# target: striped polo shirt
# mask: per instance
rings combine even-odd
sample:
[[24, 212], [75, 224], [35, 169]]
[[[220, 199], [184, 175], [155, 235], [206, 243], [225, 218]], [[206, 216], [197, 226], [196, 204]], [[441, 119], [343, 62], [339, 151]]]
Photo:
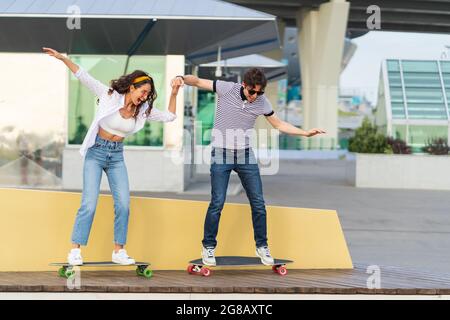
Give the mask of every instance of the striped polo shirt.
[[213, 81], [213, 90], [218, 96], [215, 115], [213, 128], [211, 134], [211, 143], [212, 147], [228, 149], [244, 149], [250, 147], [250, 140], [252, 136], [257, 117], [261, 115], [270, 116], [274, 113], [271, 103], [264, 95], [258, 96], [254, 102], [249, 103], [244, 94], [242, 84], [218, 80]]

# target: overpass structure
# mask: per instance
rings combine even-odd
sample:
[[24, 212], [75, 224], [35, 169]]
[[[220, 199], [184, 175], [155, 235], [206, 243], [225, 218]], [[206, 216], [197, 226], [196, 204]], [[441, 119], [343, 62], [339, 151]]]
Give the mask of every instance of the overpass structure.
[[229, 2], [277, 16], [281, 30], [286, 26], [297, 26], [299, 30], [298, 34], [299, 58], [301, 74], [304, 122], [305, 128], [320, 127], [327, 129], [330, 144], [337, 143], [337, 127], [338, 85], [345, 39], [358, 37], [368, 32], [375, 19], [379, 20], [375, 30], [384, 31], [418, 32], [435, 33], [450, 33], [450, 0], [392, 0], [388, 1], [366, 0], [354, 0], [350, 1], [340, 0], [227, 0]]

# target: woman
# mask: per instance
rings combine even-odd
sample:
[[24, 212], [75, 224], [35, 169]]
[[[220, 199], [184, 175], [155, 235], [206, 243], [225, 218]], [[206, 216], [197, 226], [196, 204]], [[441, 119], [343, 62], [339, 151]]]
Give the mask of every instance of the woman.
[[116, 80], [112, 80], [110, 88], [94, 78], [82, 68], [75, 64], [67, 57], [53, 49], [44, 47], [43, 51], [49, 55], [61, 60], [83, 84], [98, 97], [98, 111], [84, 139], [80, 152], [84, 158], [83, 177], [83, 189], [81, 205], [78, 211], [73, 229], [72, 238], [73, 247], [68, 256], [68, 263], [72, 265], [79, 265], [83, 264], [80, 247], [87, 244], [88, 239], [94, 216], [99, 193], [102, 171], [106, 172], [114, 202], [115, 217], [114, 226], [114, 241], [115, 245], [112, 255], [112, 262], [125, 265], [134, 264], [135, 260], [128, 256], [124, 247], [126, 243], [129, 214], [129, 188], [127, 171], [123, 156], [123, 141], [125, 137], [135, 133], [143, 128], [146, 120], [150, 120], [166, 122], [176, 119], [176, 98], [182, 79], [172, 84], [172, 89], [168, 111], [164, 112], [153, 108], [153, 104], [157, 96], [153, 79], [145, 72], [137, 70]]

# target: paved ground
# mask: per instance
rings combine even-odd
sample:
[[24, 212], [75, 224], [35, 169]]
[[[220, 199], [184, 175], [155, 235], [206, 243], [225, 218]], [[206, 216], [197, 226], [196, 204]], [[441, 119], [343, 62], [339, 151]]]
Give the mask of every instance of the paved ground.
[[[450, 273], [450, 191], [434, 191], [355, 188], [347, 183], [345, 176], [345, 160], [284, 160], [280, 165], [280, 171], [276, 176], [263, 176], [266, 204], [311, 208], [334, 209], [338, 211], [353, 260], [358, 263], [410, 267], [424, 271]], [[186, 199], [209, 200], [209, 195], [202, 195], [166, 193], [134, 193], [134, 195]], [[242, 192], [238, 195], [226, 197], [228, 202], [247, 203], [246, 194]], [[208, 176], [202, 176], [199, 181], [207, 181]]]

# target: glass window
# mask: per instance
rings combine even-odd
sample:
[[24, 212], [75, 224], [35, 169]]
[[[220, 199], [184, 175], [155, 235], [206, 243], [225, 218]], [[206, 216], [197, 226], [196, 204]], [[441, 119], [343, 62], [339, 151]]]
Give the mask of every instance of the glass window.
[[409, 128], [409, 144], [415, 147], [416, 152], [422, 146], [424, 146], [429, 139], [437, 138], [441, 138], [448, 139], [448, 126], [425, 126], [411, 125]]
[[[441, 68], [443, 81], [445, 89], [444, 88], [445, 92], [447, 101], [447, 104], [449, 103], [450, 99], [450, 62], [442, 61], [441, 62]], [[447, 105], [448, 109], [450, 106]]]
[[421, 61], [406, 60], [402, 61], [402, 68], [403, 72], [438, 72], [438, 68], [437, 61]]
[[0, 53], [0, 67], [3, 76], [0, 82], [0, 108], [3, 112], [0, 118], [0, 187], [28, 188], [39, 189], [59, 189], [63, 186], [61, 182], [62, 172], [62, 156], [66, 139], [65, 120], [66, 85], [65, 80], [66, 72], [57, 61], [41, 54], [19, 53]]
[[419, 105], [417, 108], [411, 107], [411, 103], [408, 108], [408, 113], [409, 111], [408, 117], [411, 119], [421, 119], [438, 120], [442, 120], [447, 119], [447, 115], [443, 109], [442, 106], [444, 105], [439, 105], [439, 107], [432, 108], [432, 106], [430, 105], [426, 105], [425, 108]]
[[405, 118], [405, 114], [404, 105], [403, 103], [391, 103], [392, 113], [393, 118], [398, 119], [403, 119]]
[[398, 60], [387, 60], [387, 67], [388, 71], [395, 71], [399, 72], [400, 71], [399, 64]]
[[[68, 140], [69, 144], [81, 144], [94, 117], [97, 107], [97, 98], [86, 88], [70, 73], [69, 90], [69, 110], [68, 114], [69, 120]], [[123, 75], [127, 56], [115, 56], [77, 55], [70, 58], [85, 69], [94, 77], [105, 84], [109, 84], [112, 79], [116, 79]], [[163, 110], [167, 108], [165, 101], [165, 65], [166, 61], [164, 56], [135, 56], [130, 58], [128, 69], [128, 73], [138, 69], [147, 72], [153, 78], [158, 96], [153, 107]], [[131, 136], [127, 137], [124, 142], [125, 145], [148, 146], [163, 146], [163, 122], [153, 122], [145, 124], [144, 129]]]
[[403, 74], [404, 79], [405, 87], [417, 87], [421, 88], [428, 87], [437, 88], [441, 88], [441, 86], [440, 77], [438, 72], [434, 73], [416, 72], [404, 72], [404, 76]]
[[404, 104], [403, 89], [401, 79], [400, 69], [398, 60], [387, 60], [388, 75], [389, 85], [389, 91], [391, 102], [392, 118], [397, 119], [406, 119]]
[[443, 74], [443, 78], [444, 84], [446, 88], [450, 88], [450, 73], [443, 73], [442, 76]]
[[213, 92], [202, 90], [198, 90], [198, 108], [196, 119], [197, 128], [196, 129], [197, 136], [196, 137], [197, 145], [209, 145], [211, 142], [211, 130], [213, 126], [215, 111], [215, 93]]
[[442, 90], [442, 88], [406, 88], [405, 92], [407, 100], [407, 102], [434, 102], [443, 103], [444, 101]]
[[450, 73], [450, 62], [448, 61], [441, 61], [441, 68], [442, 72]]
[[406, 141], [406, 135], [407, 129], [406, 125], [393, 125], [392, 130], [392, 136], [396, 139], [400, 139]]
[[445, 103], [439, 71], [437, 61], [402, 61], [403, 77], [406, 100], [408, 118], [415, 119], [447, 119], [447, 113], [445, 107]]
[[399, 88], [391, 87], [390, 89], [391, 101], [394, 102], [403, 102], [403, 92], [401, 88]]
[[391, 87], [400, 87], [400, 89], [402, 85], [401, 83], [401, 79], [400, 72], [388, 72], [389, 83]]

